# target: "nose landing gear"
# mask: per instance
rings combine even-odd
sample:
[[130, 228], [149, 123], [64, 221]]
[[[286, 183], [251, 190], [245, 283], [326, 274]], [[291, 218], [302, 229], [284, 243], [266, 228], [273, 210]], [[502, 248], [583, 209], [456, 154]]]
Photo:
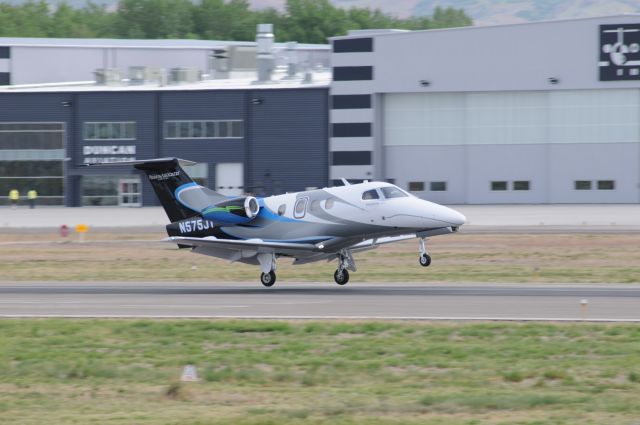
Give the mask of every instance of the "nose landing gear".
[[431, 263], [431, 256], [427, 253], [426, 248], [425, 238], [421, 238], [419, 241], [420, 254], [419, 261], [420, 265], [424, 267], [428, 267]]

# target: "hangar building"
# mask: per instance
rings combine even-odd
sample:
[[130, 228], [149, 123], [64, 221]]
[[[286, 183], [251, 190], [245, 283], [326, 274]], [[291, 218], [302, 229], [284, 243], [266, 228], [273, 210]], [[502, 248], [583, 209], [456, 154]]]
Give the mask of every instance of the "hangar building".
[[199, 182], [230, 196], [247, 192], [263, 195], [324, 185], [328, 178], [328, 71], [324, 80], [316, 73], [311, 83], [295, 80], [251, 85], [249, 79], [210, 80], [189, 84], [160, 87], [152, 85], [132, 86], [94, 86], [25, 88], [0, 91], [0, 193], [5, 199], [10, 189], [17, 188], [23, 196], [32, 187], [40, 193], [40, 203], [71, 206], [91, 206], [114, 205], [127, 206], [158, 205], [157, 200], [146, 178], [129, 166], [87, 167], [86, 164], [161, 157], [178, 157], [198, 162], [188, 172]]
[[332, 38], [331, 135], [330, 146], [332, 162], [330, 178], [379, 179], [392, 181], [422, 197], [447, 204], [521, 203], [640, 203], [640, 15], [619, 15], [606, 17], [510, 25], [407, 32], [397, 31], [352, 31], [348, 36]]

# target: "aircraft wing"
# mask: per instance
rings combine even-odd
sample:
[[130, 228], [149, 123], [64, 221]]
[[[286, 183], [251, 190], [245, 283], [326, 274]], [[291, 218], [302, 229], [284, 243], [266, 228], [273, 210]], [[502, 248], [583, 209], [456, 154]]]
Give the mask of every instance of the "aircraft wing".
[[259, 239], [238, 240], [220, 239], [213, 237], [198, 238], [190, 237], [168, 237], [166, 241], [175, 243], [182, 247], [191, 247], [194, 252], [226, 259], [233, 261], [239, 261], [259, 253], [272, 253], [290, 256], [295, 258], [310, 257], [318, 254], [318, 248], [312, 244], [296, 243], [274, 242], [270, 242]]

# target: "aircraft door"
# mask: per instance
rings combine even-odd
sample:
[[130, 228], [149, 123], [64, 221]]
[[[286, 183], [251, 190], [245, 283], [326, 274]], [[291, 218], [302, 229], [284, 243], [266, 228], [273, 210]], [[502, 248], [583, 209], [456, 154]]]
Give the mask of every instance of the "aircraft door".
[[118, 186], [118, 206], [135, 207], [141, 207], [141, 183], [140, 179], [120, 179]]
[[215, 190], [219, 193], [226, 196], [240, 196], [244, 194], [244, 170], [243, 163], [218, 163], [216, 166], [216, 185]]

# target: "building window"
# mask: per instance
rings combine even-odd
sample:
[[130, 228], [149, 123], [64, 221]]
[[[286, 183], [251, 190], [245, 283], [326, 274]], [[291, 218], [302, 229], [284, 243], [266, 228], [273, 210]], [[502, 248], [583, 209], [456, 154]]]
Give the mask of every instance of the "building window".
[[430, 182], [430, 190], [433, 191], [446, 191], [447, 189], [447, 183], [443, 181], [432, 181], [434, 182]]
[[38, 194], [38, 205], [63, 205], [64, 193], [64, 168], [66, 129], [65, 123], [45, 122], [0, 122], [0, 205], [8, 202], [7, 196], [10, 190], [15, 189], [19, 191], [21, 198], [26, 197], [28, 191], [34, 189]]
[[332, 137], [370, 137], [372, 133], [371, 128], [371, 123], [334, 123], [333, 128]]
[[350, 81], [369, 80], [373, 79], [373, 66], [338, 66], [333, 68], [333, 81]]
[[590, 181], [585, 181], [579, 180], [581, 181], [574, 181], [574, 189], [577, 190], [591, 190], [592, 188], [592, 182]]
[[336, 53], [366, 52], [373, 52], [373, 38], [355, 38], [351, 39], [333, 40], [333, 52]]
[[529, 191], [530, 189], [530, 182], [528, 181], [514, 181], [513, 184], [513, 190], [520, 191]]
[[367, 109], [371, 108], [371, 94], [365, 94], [363, 95], [331, 95], [332, 103], [332, 109]]
[[84, 122], [84, 140], [136, 140], [136, 122]]
[[507, 182], [505, 181], [492, 181], [491, 184], [491, 191], [506, 191], [507, 189]]
[[598, 190], [615, 190], [615, 181], [611, 180], [598, 180], [597, 182], [597, 186]]
[[243, 120], [171, 120], [165, 122], [164, 135], [164, 139], [222, 139], [243, 138]]
[[334, 166], [343, 165], [371, 165], [371, 151], [337, 151], [332, 153], [332, 163]]
[[417, 192], [424, 191], [425, 184], [421, 181], [412, 181], [408, 182], [408, 190], [411, 192]]

